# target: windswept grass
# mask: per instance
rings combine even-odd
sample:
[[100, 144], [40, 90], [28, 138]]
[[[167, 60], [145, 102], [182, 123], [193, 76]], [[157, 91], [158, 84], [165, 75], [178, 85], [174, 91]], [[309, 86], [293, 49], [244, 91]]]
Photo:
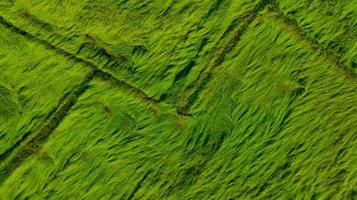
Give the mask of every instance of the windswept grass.
[[[91, 83], [89, 90], [81, 96], [69, 115], [55, 131], [43, 148], [31, 159], [27, 161], [14, 173], [12, 177], [23, 177], [25, 182], [40, 181], [35, 187], [22, 192], [30, 198], [40, 198], [44, 199], [53, 198], [82, 198], [97, 199], [103, 197], [110, 199], [116, 199], [120, 196], [128, 198], [139, 182], [143, 177], [154, 182], [161, 176], [158, 169], [162, 168], [170, 170], [171, 166], [161, 160], [175, 156], [166, 152], [174, 152], [179, 150], [179, 133], [185, 128], [186, 120], [177, 118], [174, 110], [167, 108], [159, 108], [154, 112], [146, 107], [139, 98], [127, 91], [116, 88], [107, 83], [97, 80]], [[10, 179], [3, 186], [0, 193], [4, 194], [4, 198], [13, 199], [17, 194], [11, 187], [17, 185], [21, 187], [22, 183]], [[72, 187], [74, 183], [83, 182], [77, 187]], [[57, 185], [62, 185], [63, 189], [57, 190]], [[36, 195], [42, 190], [40, 197]], [[145, 195], [160, 195], [151, 193]], [[58, 192], [52, 193], [55, 188]], [[145, 194], [139, 191], [140, 195]]]
[[295, 3], [294, 1], [284, 0], [283, 1], [279, 1], [278, 8], [287, 16], [297, 21], [297, 25], [308, 35], [320, 45], [325, 48], [328, 48], [334, 51], [348, 68], [356, 72], [357, 68], [357, 41], [356, 37], [357, 31], [357, 21], [356, 17], [357, 13], [357, 0], [345, 1], [325, 1], [317, 0], [313, 1], [307, 0], [299, 1], [299, 3]]
[[357, 199], [357, 132], [356, 25], [356, 1], [332, 1], [310, 0], [295, 1], [251, 0], [197, 0], [189, 1], [111, 0], [86, 0], [82, 1], [62, 0], [3, 0], [0, 6], [0, 199], [193, 199]]
[[[72, 89], [76, 85], [78, 81], [83, 80], [89, 71], [80, 64], [70, 61], [64, 57], [59, 55], [52, 51], [29, 41], [0, 24], [0, 42], [1, 46], [0, 59], [0, 81], [7, 86], [1, 85], [1, 99], [2, 123], [0, 123], [0, 157], [2, 158], [25, 137], [38, 128], [43, 120], [45, 120], [60, 102], [62, 97]], [[13, 119], [9, 118], [11, 113]], [[9, 119], [4, 121], [4, 118]]]
[[0, 120], [3, 122], [7, 122], [5, 121], [9, 120], [14, 117], [18, 114], [20, 109], [16, 98], [11, 90], [10, 91], [7, 87], [0, 83], [0, 106], [1, 104], [0, 111]]

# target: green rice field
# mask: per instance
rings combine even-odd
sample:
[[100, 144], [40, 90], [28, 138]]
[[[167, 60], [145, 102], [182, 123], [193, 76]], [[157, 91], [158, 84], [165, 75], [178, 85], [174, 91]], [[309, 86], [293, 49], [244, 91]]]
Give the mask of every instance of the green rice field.
[[132, 200], [187, 200], [271, 200], [357, 200], [357, 0], [119, 0], [0, 0], [0, 200]]

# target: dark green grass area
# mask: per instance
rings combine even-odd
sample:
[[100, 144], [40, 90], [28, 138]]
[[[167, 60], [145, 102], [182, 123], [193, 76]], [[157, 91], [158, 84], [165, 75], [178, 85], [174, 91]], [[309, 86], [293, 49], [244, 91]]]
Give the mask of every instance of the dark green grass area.
[[296, 2], [297, 1], [284, 0], [279, 2], [279, 6], [280, 11], [289, 17], [296, 20], [296, 24], [310, 37], [317, 42], [324, 48], [328, 48], [335, 52], [344, 64], [349, 68], [356, 70], [357, 66], [357, 57], [356, 53], [357, 49], [356, 35], [357, 31], [357, 21], [356, 17], [357, 13], [357, 1], [317, 1], [305, 0]]
[[0, 200], [19, 199], [190, 199], [194, 200], [209, 199], [341, 199], [352, 200], [357, 198], [357, 84], [356, 73], [357, 37], [356, 23], [357, 1], [339, 1], [303, 0], [299, 1], [235, 0], [152, 1], [148, 0], [34, 0], [5, 0], [0, 3]]

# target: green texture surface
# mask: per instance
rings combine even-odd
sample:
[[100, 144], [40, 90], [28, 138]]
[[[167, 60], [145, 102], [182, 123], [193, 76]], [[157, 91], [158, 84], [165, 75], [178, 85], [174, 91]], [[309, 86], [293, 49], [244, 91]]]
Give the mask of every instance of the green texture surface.
[[154, 199], [244, 199], [357, 199], [357, 0], [327, 0], [194, 0], [190, 1], [130, 0], [1, 0], [0, 5], [0, 200], [31, 199]]

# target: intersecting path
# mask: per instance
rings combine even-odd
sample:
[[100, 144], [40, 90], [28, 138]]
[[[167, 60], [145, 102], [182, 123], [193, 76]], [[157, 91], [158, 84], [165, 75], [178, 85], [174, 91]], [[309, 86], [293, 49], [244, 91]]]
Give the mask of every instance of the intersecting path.
[[[0, 167], [4, 175], [0, 183], [4, 182], [9, 175], [27, 158], [36, 153], [46, 141], [50, 134], [59, 126], [62, 121], [68, 114], [79, 98], [86, 90], [89, 84], [95, 77], [109, 82], [115, 86], [129, 92], [138, 98], [149, 107], [164, 103], [159, 99], [150, 96], [141, 89], [128, 83], [128, 81], [119, 79], [109, 71], [104, 70], [88, 59], [80, 57], [39, 37], [28, 32], [12, 23], [4, 17], [0, 15], [0, 23], [15, 33], [56, 52], [82, 65], [91, 69], [91, 73], [83, 81], [73, 88], [71, 92], [63, 97], [62, 100], [52, 114], [46, 120], [39, 129], [29, 134], [24, 136], [16, 146], [2, 156]], [[261, 12], [265, 10], [278, 22], [282, 23], [289, 28], [299, 37], [310, 45], [312, 49], [319, 52], [321, 56], [331, 61], [338, 71], [345, 76], [351, 78], [355, 78], [355, 74], [349, 70], [341, 61], [341, 59], [333, 50], [321, 47], [318, 43], [309, 37], [304, 32], [300, 30], [295, 21], [285, 16], [273, 6], [273, 1], [261, 0], [256, 7], [234, 20], [229, 28], [224, 34], [229, 40], [221, 40], [222, 43], [215, 49], [218, 53], [218, 57], [211, 62], [201, 73], [188, 89], [182, 96], [186, 100], [184, 104], [180, 106], [174, 105], [177, 109], [177, 114], [181, 117], [191, 117], [190, 110], [195, 101], [210, 80], [217, 69], [223, 63], [225, 56], [233, 50], [235, 46], [239, 43], [240, 39], [250, 25]], [[108, 59], [115, 59], [108, 53], [106, 53]], [[99, 53], [103, 49], [97, 49]]]

